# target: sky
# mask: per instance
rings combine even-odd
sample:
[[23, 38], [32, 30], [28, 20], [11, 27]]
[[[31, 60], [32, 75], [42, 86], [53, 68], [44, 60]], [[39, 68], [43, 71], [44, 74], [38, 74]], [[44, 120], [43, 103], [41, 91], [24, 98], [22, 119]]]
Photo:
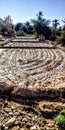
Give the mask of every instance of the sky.
[[62, 24], [61, 20], [65, 18], [65, 0], [0, 0], [0, 18], [3, 18], [9, 15], [10, 15], [13, 21], [13, 23], [23, 22], [28, 21], [31, 19], [36, 18], [36, 14], [40, 11], [42, 11], [44, 15], [44, 18], [54, 20], [55, 18], [61, 21], [59, 22]]

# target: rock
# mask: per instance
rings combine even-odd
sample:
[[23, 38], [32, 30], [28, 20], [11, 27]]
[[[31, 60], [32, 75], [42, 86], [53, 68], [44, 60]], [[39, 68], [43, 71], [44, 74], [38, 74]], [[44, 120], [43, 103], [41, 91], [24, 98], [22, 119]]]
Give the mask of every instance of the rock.
[[21, 114], [19, 112], [15, 112], [14, 115], [15, 116], [19, 116]]
[[3, 129], [5, 128], [5, 125], [1, 125], [0, 129], [4, 130]]
[[25, 118], [22, 119], [23, 122], [27, 122], [28, 120]]
[[14, 124], [15, 120], [16, 120], [15, 117], [13, 117], [7, 121], [4, 125], [6, 126], [10, 126]]
[[37, 130], [41, 130], [38, 126]]
[[11, 129], [13, 130], [20, 130], [19, 126], [16, 126]]
[[20, 130], [26, 130], [24, 128], [20, 128]]
[[6, 126], [5, 125], [4, 130], [8, 130], [10, 129]]
[[2, 109], [1, 113], [4, 114], [5, 113]]
[[49, 122], [48, 127], [50, 127], [51, 129], [52, 126], [51, 122], [50, 124]]
[[33, 126], [33, 123], [29, 122], [27, 122], [26, 125], [27, 128], [29, 128]]
[[19, 123], [16, 119], [15, 124], [16, 125], [20, 124]]
[[31, 127], [30, 126], [30, 130], [39, 130], [36, 128], [39, 128], [35, 125]]
[[11, 111], [11, 108], [5, 108], [4, 111], [8, 113]]
[[2, 104], [2, 110], [4, 108], [4, 104]]
[[16, 130], [20, 130], [20, 128], [21, 127], [17, 126]]
[[31, 119], [36, 122], [38, 120], [37, 116], [36, 116]]
[[8, 105], [8, 101], [6, 100], [4, 104], [6, 107]]
[[11, 129], [13, 130], [17, 130], [17, 126], [16, 126]]
[[13, 111], [15, 114], [16, 110], [16, 109], [14, 109]]
[[13, 116], [13, 112], [9, 112], [9, 116]]
[[16, 120], [14, 124], [17, 125], [21, 126], [21, 122], [17, 120]]
[[15, 110], [15, 106], [14, 108], [12, 105], [11, 110]]

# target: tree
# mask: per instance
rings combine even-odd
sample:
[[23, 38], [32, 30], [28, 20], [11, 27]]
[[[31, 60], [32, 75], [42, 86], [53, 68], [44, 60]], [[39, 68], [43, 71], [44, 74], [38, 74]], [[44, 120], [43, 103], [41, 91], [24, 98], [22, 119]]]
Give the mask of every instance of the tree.
[[5, 29], [4, 27], [5, 31], [4, 29], [4, 35], [11, 36], [14, 34], [13, 23], [10, 15], [8, 15], [8, 16], [4, 18], [4, 23]]
[[22, 23], [17, 23], [15, 26], [15, 31], [19, 31], [19, 30], [22, 25]]
[[61, 36], [61, 43], [64, 47], [65, 45], [65, 31], [62, 31]]
[[37, 15], [37, 19], [40, 20], [42, 20], [44, 15], [43, 16], [43, 12], [41, 11], [39, 11]]
[[60, 20], [55, 19], [51, 22], [53, 22], [53, 28], [56, 30], [59, 24], [58, 20], [59, 21]]
[[37, 16], [37, 20], [44, 22], [44, 24], [49, 25], [50, 21], [51, 20], [47, 20], [42, 16], [44, 16], [42, 11], [39, 11], [36, 16]]
[[33, 28], [31, 24], [29, 24], [31, 23], [27, 21], [25, 24], [25, 26], [27, 30], [27, 34], [33, 34]]
[[5, 36], [12, 36], [14, 31], [13, 28], [12, 19], [11, 21], [11, 16], [8, 15], [8, 16], [3, 19], [0, 18], [0, 34], [4, 35]]
[[3, 19], [1, 17], [0, 19], [0, 34], [2, 34], [2, 30], [4, 25], [3, 23]]
[[[41, 16], [43, 16], [43, 13], [40, 11], [37, 15], [37, 19], [33, 19], [32, 21], [34, 29], [35, 33], [36, 32], [38, 39], [40, 36], [44, 36], [46, 40], [47, 39], [50, 37], [51, 33], [51, 31], [48, 25], [49, 24], [49, 20], [47, 20]], [[42, 37], [41, 41], [43, 39]]]
[[55, 19], [51, 22], [53, 22], [54, 34], [55, 40], [56, 38], [56, 31], [59, 24], [58, 20], [59, 21], [60, 20]]
[[8, 16], [4, 18], [4, 24], [7, 25], [11, 26], [12, 24], [12, 20], [10, 15], [8, 15]]
[[23, 24], [24, 25], [20, 27], [20, 30], [27, 34], [33, 34], [33, 28], [31, 24], [29, 24], [31, 23], [27, 21], [27, 22]]

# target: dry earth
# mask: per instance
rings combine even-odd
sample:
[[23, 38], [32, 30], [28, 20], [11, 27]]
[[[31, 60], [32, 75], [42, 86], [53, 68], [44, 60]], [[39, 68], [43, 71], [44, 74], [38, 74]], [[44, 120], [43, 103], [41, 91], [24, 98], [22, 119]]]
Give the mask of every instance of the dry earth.
[[2, 98], [0, 98], [0, 130], [61, 130], [57, 125], [55, 121], [54, 122], [53, 118], [55, 115], [56, 114], [62, 109], [64, 108], [65, 110], [65, 104], [61, 103], [62, 102], [57, 102], [43, 101], [39, 103], [36, 105], [31, 105], [31, 106], [29, 105], [19, 104], [9, 100], [9, 101]]
[[[0, 96], [2, 96], [8, 100], [0, 99], [0, 117], [1, 121], [0, 122], [0, 126], [1, 130], [28, 130], [59, 130], [58, 126], [56, 124], [52, 118], [52, 117], [62, 109], [64, 108], [65, 110], [65, 103], [61, 103], [64, 102], [65, 100], [65, 53], [62, 49], [56, 48], [52, 45], [51, 44], [47, 44], [47, 42], [40, 42], [37, 40], [33, 38], [15, 38], [17, 39], [7, 40], [5, 41], [0, 43], [0, 48], [1, 46], [0, 53]], [[14, 103], [16, 102], [12, 102], [9, 100], [14, 100], [20, 102], [21, 104], [22, 105]], [[22, 103], [27, 104], [29, 105], [23, 105]], [[57, 102], [61, 100], [62, 102]]]

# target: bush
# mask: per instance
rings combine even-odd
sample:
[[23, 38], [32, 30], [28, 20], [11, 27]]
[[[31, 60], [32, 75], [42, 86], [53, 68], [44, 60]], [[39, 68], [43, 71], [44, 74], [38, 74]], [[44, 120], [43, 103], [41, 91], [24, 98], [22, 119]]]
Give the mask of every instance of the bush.
[[45, 37], [43, 35], [39, 35], [39, 41], [41, 41], [45, 40]]
[[55, 41], [56, 39], [57, 38], [53, 35], [51, 35], [49, 39], [50, 40]]
[[25, 36], [25, 33], [22, 31], [20, 30], [16, 32], [16, 35], [19, 36]]
[[56, 33], [56, 35], [60, 37], [61, 35], [61, 31], [57, 30]]
[[65, 31], [62, 31], [61, 36], [61, 43], [64, 47], [65, 45]]
[[3, 40], [3, 37], [4, 36], [0, 35], [0, 41]]
[[61, 112], [56, 116], [54, 117], [56, 118], [54, 118], [57, 124], [58, 125], [63, 128], [65, 129], [65, 110], [61, 110]]

